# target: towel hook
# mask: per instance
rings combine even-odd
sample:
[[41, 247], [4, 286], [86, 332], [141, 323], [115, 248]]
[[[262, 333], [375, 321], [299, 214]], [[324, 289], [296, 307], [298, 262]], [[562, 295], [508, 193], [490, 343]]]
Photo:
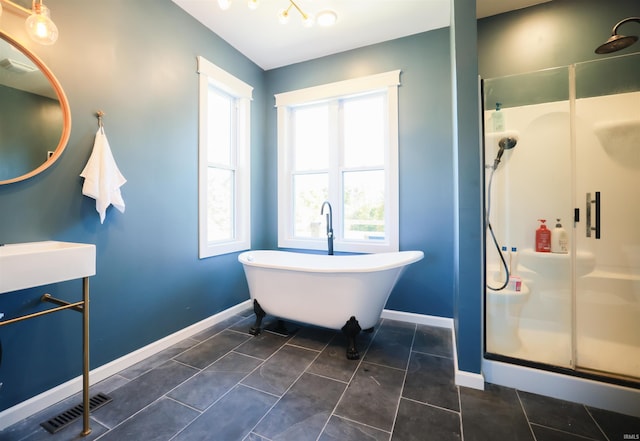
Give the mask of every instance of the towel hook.
[[104, 134], [103, 120], [103, 117], [105, 114], [106, 113], [101, 110], [100, 109], [97, 113], [99, 127]]

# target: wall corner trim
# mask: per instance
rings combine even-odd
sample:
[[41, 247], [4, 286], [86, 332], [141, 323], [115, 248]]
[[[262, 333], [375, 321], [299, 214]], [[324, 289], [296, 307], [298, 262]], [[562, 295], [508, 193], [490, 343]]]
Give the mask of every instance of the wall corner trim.
[[452, 333], [453, 352], [455, 373], [454, 377], [456, 386], [462, 386], [480, 390], [484, 390], [485, 382], [483, 374], [463, 371], [459, 370], [458, 365], [457, 352], [454, 323], [453, 319], [444, 317], [431, 316], [385, 309], [382, 314], [382, 318], [432, 326], [441, 327], [451, 329]]
[[481, 374], [463, 371], [459, 370], [456, 362], [455, 375], [455, 383], [457, 386], [461, 386], [479, 390], [484, 390], [485, 386], [485, 380], [483, 375]]

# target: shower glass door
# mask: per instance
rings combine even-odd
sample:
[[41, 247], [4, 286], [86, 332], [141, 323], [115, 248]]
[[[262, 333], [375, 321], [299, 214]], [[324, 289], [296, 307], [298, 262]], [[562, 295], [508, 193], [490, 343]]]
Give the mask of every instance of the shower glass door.
[[[539, 219], [544, 219], [548, 228], [553, 228], [556, 219], [560, 219], [568, 233], [572, 235], [572, 182], [569, 67], [561, 67], [484, 81], [485, 113], [485, 182], [492, 187], [485, 199], [489, 214], [486, 244], [487, 284], [485, 307], [486, 315], [486, 351], [493, 354], [555, 366], [572, 368], [572, 341], [571, 254], [539, 253], [535, 251], [536, 230], [540, 224]], [[511, 278], [519, 277], [521, 281], [520, 291], [515, 285], [499, 290], [506, 274], [491, 232], [495, 235], [499, 248], [506, 247], [505, 259], [508, 264]], [[503, 152], [500, 163], [494, 168], [495, 159], [500, 152], [500, 141], [507, 136], [518, 140], [516, 146]], [[500, 106], [504, 128], [500, 131], [494, 123], [498, 113], [495, 108]]]
[[578, 255], [575, 264], [575, 368], [629, 378], [640, 377], [640, 54], [635, 54], [582, 63], [575, 65], [575, 106], [573, 131], [575, 139], [575, 207], [580, 208], [581, 221], [575, 225], [576, 248], [595, 255], [595, 267], [589, 273]]
[[[483, 84], [485, 116], [485, 205], [488, 210], [486, 249], [486, 351], [489, 357], [523, 360], [553, 367], [567, 368], [636, 382], [640, 381], [640, 167], [640, 53], [506, 77], [485, 80]], [[537, 219], [545, 219], [550, 230], [560, 223], [569, 235], [568, 253], [536, 252], [536, 230], [540, 224]], [[507, 248], [506, 258], [511, 274], [521, 281], [519, 290], [514, 282], [499, 290], [505, 274], [491, 231], [499, 246]], [[516, 146], [502, 152], [501, 161], [495, 167], [495, 159], [500, 151], [500, 140], [506, 137], [516, 138]], [[495, 118], [496, 103], [500, 103], [500, 118]], [[494, 119], [505, 123], [494, 131]]]

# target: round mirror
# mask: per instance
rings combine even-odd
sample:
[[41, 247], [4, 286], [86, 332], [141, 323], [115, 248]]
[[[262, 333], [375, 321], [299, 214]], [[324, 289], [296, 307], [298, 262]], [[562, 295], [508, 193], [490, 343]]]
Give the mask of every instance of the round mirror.
[[0, 184], [6, 184], [27, 179], [43, 171], [54, 163], [62, 153], [68, 141], [71, 127], [71, 116], [68, 102], [60, 84], [43, 62], [26, 48], [0, 30]]

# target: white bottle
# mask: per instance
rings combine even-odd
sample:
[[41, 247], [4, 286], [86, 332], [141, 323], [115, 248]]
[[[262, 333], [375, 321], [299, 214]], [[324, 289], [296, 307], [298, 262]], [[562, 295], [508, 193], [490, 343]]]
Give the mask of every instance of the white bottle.
[[506, 279], [505, 264], [509, 266], [509, 258], [507, 248], [506, 246], [502, 246], [501, 251], [502, 258], [504, 259], [504, 264], [502, 260], [502, 259], [499, 258], [499, 278], [496, 282], [504, 283]]
[[511, 249], [510, 256], [510, 260], [509, 271], [511, 276], [516, 276], [518, 271], [518, 254], [517, 247], [512, 247]]
[[493, 132], [505, 132], [505, 127], [504, 112], [501, 111], [501, 103], [497, 102], [496, 105], [496, 109], [492, 115], [492, 120]]
[[554, 228], [551, 233], [551, 252], [556, 253], [567, 254], [569, 251], [569, 242], [568, 235], [566, 231], [561, 225], [561, 221], [558, 217], [557, 222]]

